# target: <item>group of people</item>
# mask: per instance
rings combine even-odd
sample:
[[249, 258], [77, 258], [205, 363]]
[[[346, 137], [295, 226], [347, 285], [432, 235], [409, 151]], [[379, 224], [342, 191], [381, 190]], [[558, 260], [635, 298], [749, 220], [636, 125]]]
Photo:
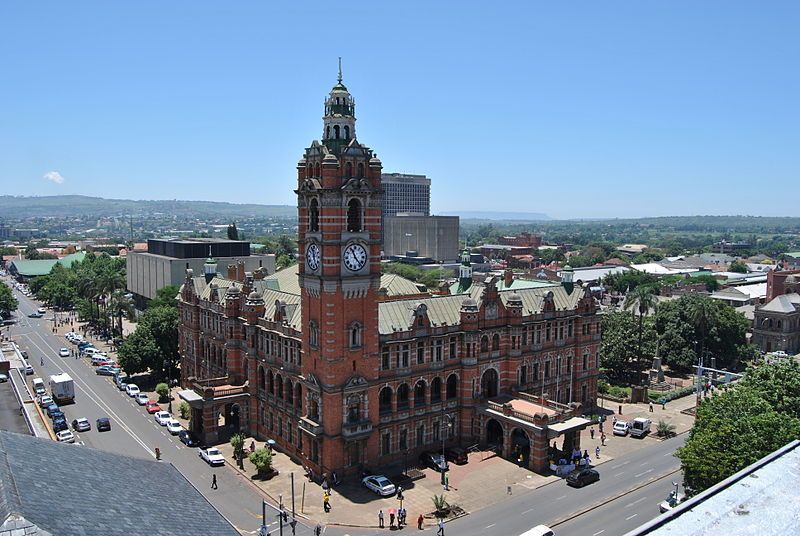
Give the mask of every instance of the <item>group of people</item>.
[[[398, 509], [396, 515], [394, 509], [389, 509], [389, 514], [390, 528], [395, 529], [395, 518], [397, 521], [397, 528], [401, 528], [402, 526], [407, 524], [407, 512], [405, 508], [402, 507]], [[382, 509], [378, 513], [379, 528], [384, 528], [384, 513]], [[422, 521], [422, 514], [418, 520], [418, 525], [421, 525]]]

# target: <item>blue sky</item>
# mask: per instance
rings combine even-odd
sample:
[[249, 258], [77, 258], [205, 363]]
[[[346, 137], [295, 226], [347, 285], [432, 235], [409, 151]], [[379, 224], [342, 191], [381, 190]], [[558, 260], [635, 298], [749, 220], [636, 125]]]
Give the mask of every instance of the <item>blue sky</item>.
[[343, 56], [344, 80], [356, 99], [359, 140], [376, 150], [386, 170], [430, 175], [433, 211], [485, 210], [547, 213], [556, 218], [712, 214], [798, 215], [798, 170], [800, 162], [800, 4], [796, 2], [677, 1], [663, 2], [470, 2], [379, 2], [0, 2], [0, 194], [27, 195], [79, 194], [138, 199], [195, 199], [294, 205], [295, 164], [312, 139], [321, 137], [323, 98], [335, 82], [338, 56]]

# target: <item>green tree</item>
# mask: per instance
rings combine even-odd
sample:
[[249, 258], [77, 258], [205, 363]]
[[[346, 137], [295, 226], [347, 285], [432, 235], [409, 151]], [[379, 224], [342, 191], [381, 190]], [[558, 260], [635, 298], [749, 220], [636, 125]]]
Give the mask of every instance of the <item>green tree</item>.
[[6, 317], [18, 307], [18, 300], [14, 297], [10, 287], [4, 284], [0, 283], [0, 316]]
[[157, 349], [148, 365], [151, 369], [159, 374], [164, 378], [174, 378], [177, 365], [179, 360], [178, 347], [178, 335], [179, 313], [176, 307], [161, 306], [147, 309], [141, 317], [138, 323], [137, 331], [144, 326], [151, 333]]
[[745, 263], [738, 260], [734, 260], [729, 266], [728, 271], [737, 273], [741, 273], [745, 274], [748, 273], [748, 269]]
[[269, 473], [272, 468], [272, 455], [268, 449], [264, 448], [259, 448], [249, 454], [248, 458], [253, 463], [256, 468], [258, 475], [262, 477]]
[[637, 344], [637, 363], [636, 370], [637, 374], [636, 383], [643, 380], [642, 373], [646, 365], [646, 358], [643, 352], [644, 318], [651, 310], [655, 310], [658, 302], [656, 287], [649, 285], [640, 285], [626, 295], [624, 305], [624, 309], [634, 309], [638, 311]]
[[156, 297], [151, 300], [148, 304], [148, 308], [165, 307], [170, 307], [177, 308], [178, 304], [176, 298], [180, 291], [180, 287], [175, 285], [169, 285], [156, 290]]
[[156, 386], [155, 391], [159, 396], [159, 401], [167, 401], [169, 397], [170, 389], [167, 383], [158, 383]]
[[189, 403], [184, 400], [180, 402], [179, 408], [179, 412], [180, 416], [184, 419], [188, 419], [190, 415], [191, 409]]
[[227, 238], [230, 240], [239, 240], [239, 236], [237, 227], [235, 222], [233, 222], [227, 226]]
[[134, 374], [147, 371], [151, 366], [153, 359], [160, 351], [155, 338], [147, 325], [143, 325], [140, 323], [135, 331], [124, 340], [118, 351], [119, 362], [122, 369], [129, 374]]
[[233, 448], [234, 457], [238, 460], [240, 455], [243, 455], [244, 451], [244, 444], [245, 438], [244, 434], [240, 433], [236, 433], [231, 436], [230, 443]]
[[776, 411], [782, 414], [800, 419], [800, 364], [794, 360], [784, 360], [768, 366], [750, 366], [740, 384], [740, 388], [748, 389], [764, 400]]
[[[635, 316], [629, 312], [621, 311], [614, 311], [602, 316], [602, 336], [600, 353], [601, 357], [601, 366], [612, 377], [618, 380], [629, 377], [632, 368], [637, 368], [638, 355], [639, 325]], [[643, 351], [649, 355], [655, 355], [655, 332], [653, 328], [653, 321], [652, 317], [645, 317], [643, 323]]]
[[696, 420], [685, 445], [675, 453], [681, 461], [686, 488], [693, 493], [702, 491], [721, 481], [787, 443], [800, 435], [800, 419], [779, 413], [749, 388], [741, 386], [705, 400], [698, 409]]
[[657, 277], [646, 272], [631, 269], [623, 272], [612, 273], [603, 278], [603, 283], [606, 287], [614, 290], [620, 293], [624, 293], [635, 290], [639, 285], [654, 286], [659, 286], [659, 281]]

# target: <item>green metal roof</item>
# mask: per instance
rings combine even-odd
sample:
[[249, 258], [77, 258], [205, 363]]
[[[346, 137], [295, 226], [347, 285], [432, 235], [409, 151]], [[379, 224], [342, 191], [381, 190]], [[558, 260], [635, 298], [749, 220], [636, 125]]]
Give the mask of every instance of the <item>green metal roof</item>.
[[15, 260], [10, 263], [14, 268], [18, 274], [24, 277], [35, 277], [49, 274], [54, 266], [58, 263], [66, 267], [70, 267], [75, 261], [81, 261], [85, 258], [86, 252], [80, 252], [71, 254], [59, 259], [25, 260]]

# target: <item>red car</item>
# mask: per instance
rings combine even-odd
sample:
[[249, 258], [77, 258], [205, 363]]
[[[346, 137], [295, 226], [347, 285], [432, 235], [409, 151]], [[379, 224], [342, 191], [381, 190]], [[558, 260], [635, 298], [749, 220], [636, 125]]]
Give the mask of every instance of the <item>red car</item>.
[[150, 414], [153, 414], [161, 410], [160, 406], [153, 400], [148, 400], [145, 406], [146, 411]]

